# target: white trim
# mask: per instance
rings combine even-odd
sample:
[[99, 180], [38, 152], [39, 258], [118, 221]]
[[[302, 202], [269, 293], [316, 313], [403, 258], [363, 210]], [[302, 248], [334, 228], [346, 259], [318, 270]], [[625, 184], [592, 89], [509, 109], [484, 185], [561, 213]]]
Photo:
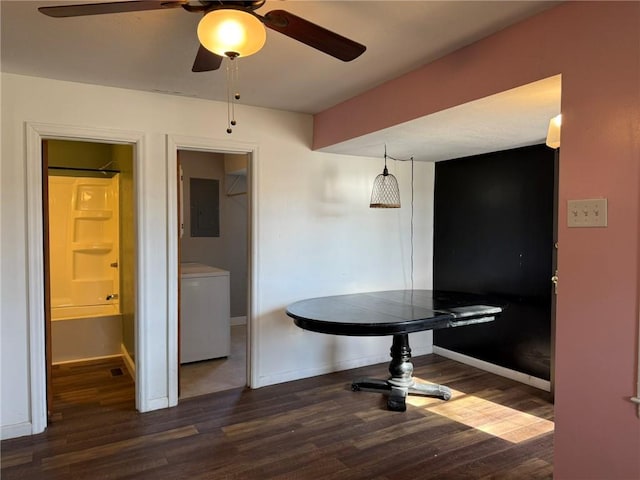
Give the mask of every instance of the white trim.
[[272, 375], [267, 375], [260, 378], [260, 387], [278, 384], [290, 381], [322, 375], [371, 365], [384, 364], [380, 366], [380, 378], [388, 378], [387, 367], [389, 363], [389, 353], [384, 353], [340, 362], [336, 362], [316, 367], [303, 369], [296, 369]]
[[144, 155], [144, 133], [61, 125], [25, 122], [26, 145], [27, 255], [29, 334], [31, 425], [31, 434], [41, 433], [47, 427], [47, 408], [44, 305], [45, 297], [43, 276], [44, 268], [43, 248], [42, 177], [42, 140], [55, 139], [93, 141], [117, 144], [134, 144], [134, 178], [136, 193], [137, 252], [138, 256], [136, 279], [136, 358], [143, 359], [137, 370], [136, 385], [136, 409], [144, 411], [148, 403], [146, 396], [146, 385], [147, 377], [144, 366], [146, 355], [146, 345], [138, 340], [147, 333], [143, 293], [145, 284], [144, 276], [137, 273], [143, 271], [144, 262], [142, 254], [146, 233], [142, 227], [144, 214], [142, 207], [143, 192], [142, 187], [142, 167]]
[[[379, 378], [386, 378], [388, 375], [388, 367], [390, 360], [389, 353], [380, 353], [378, 354], [325, 364], [320, 366], [300, 370], [296, 369], [272, 375], [263, 376], [259, 379], [260, 383], [256, 386], [260, 387], [282, 383], [303, 378], [307, 378], [360, 367], [380, 364], [380, 374]], [[412, 358], [433, 353], [430, 345], [426, 345], [412, 349]]]
[[169, 406], [176, 406], [178, 402], [178, 302], [177, 294], [178, 283], [178, 236], [176, 231], [178, 219], [177, 196], [177, 150], [185, 150], [237, 154], [249, 154], [248, 167], [248, 193], [250, 201], [248, 212], [250, 220], [249, 231], [248, 286], [247, 347], [247, 383], [250, 388], [257, 384], [257, 345], [251, 340], [258, 337], [255, 331], [257, 327], [250, 319], [255, 317], [256, 307], [255, 295], [256, 289], [253, 284], [258, 277], [254, 269], [257, 264], [257, 243], [254, 237], [257, 231], [257, 208], [256, 171], [259, 164], [257, 144], [217, 139], [168, 134], [167, 139], [167, 286], [167, 314], [168, 322], [167, 331], [168, 355], [167, 359], [168, 397]]
[[233, 326], [246, 325], [247, 323], [247, 316], [238, 316], [234, 317], [230, 317], [230, 325]]
[[486, 371], [498, 375], [508, 378], [533, 387], [549, 392], [551, 389], [551, 385], [550, 381], [542, 379], [510, 369], [487, 362], [434, 345], [433, 349], [433, 353]]
[[0, 427], [0, 440], [4, 440], [14, 438], [31, 435], [35, 433], [31, 422], [22, 422], [22, 423], [11, 425], [4, 425]]
[[123, 357], [123, 355], [119, 353], [117, 354], [91, 357], [87, 357], [79, 359], [60, 361], [56, 362], [52, 362], [53, 365], [62, 365], [75, 364], [79, 364], [96, 361]]
[[248, 212], [250, 219], [248, 252], [249, 250], [248, 267], [248, 281], [247, 330], [247, 385], [251, 388], [258, 388], [260, 349], [259, 335], [260, 322], [253, 321], [258, 317], [260, 310], [258, 281], [260, 277], [259, 268], [259, 240], [258, 236], [260, 231], [259, 224], [260, 219], [258, 205], [261, 164], [258, 155], [258, 147], [254, 148], [248, 163], [247, 179], [248, 203]]
[[43, 432], [47, 425], [46, 361], [45, 348], [45, 314], [44, 309], [45, 299], [43, 275], [44, 270], [43, 247], [42, 174], [42, 138], [45, 134], [35, 125], [26, 123], [27, 179], [27, 260], [28, 264], [27, 275], [29, 326], [30, 387], [31, 391], [31, 433], [35, 434]]

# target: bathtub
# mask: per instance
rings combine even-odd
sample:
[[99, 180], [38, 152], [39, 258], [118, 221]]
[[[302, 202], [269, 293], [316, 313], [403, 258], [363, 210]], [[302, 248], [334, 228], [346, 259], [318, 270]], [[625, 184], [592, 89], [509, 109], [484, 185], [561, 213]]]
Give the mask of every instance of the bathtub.
[[118, 304], [110, 304], [87, 306], [59, 306], [51, 309], [52, 364], [87, 361], [96, 359], [122, 355], [122, 317], [118, 310]]

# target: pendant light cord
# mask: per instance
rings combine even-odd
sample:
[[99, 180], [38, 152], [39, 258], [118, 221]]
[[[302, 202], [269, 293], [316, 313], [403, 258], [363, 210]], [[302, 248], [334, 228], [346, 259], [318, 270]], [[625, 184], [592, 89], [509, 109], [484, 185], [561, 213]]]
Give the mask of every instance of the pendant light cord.
[[[414, 283], [414, 157], [410, 156], [411, 168], [411, 202], [410, 223], [410, 284], [413, 297]], [[395, 161], [405, 161], [407, 160], [398, 159], [387, 155], [386, 142], [384, 148], [385, 171], [387, 171], [386, 160], [388, 158]]]
[[414, 159], [415, 158], [411, 157], [411, 207], [410, 230], [410, 261], [411, 283], [411, 289], [413, 293], [414, 287]]

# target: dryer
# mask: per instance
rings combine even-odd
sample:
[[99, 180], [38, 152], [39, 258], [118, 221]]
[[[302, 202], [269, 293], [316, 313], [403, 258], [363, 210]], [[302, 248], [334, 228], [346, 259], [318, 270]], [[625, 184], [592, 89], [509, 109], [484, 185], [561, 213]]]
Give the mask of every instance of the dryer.
[[180, 314], [180, 363], [186, 363], [229, 356], [230, 349], [230, 273], [222, 269], [198, 263], [182, 263], [181, 268]]

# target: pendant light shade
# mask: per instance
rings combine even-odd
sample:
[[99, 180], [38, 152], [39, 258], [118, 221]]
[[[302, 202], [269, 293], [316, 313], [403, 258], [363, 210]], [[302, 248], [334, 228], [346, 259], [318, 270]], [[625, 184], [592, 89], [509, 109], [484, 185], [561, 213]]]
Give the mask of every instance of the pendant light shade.
[[385, 147], [385, 164], [382, 175], [380, 174], [375, 178], [370, 203], [370, 208], [400, 208], [400, 194], [397, 180], [394, 175], [389, 174], [386, 163], [387, 156]]
[[264, 45], [266, 38], [266, 30], [261, 21], [255, 16], [245, 11], [230, 9], [219, 9], [207, 13], [198, 24], [197, 33], [200, 43], [208, 50], [220, 56], [234, 58], [248, 56], [258, 52]]

